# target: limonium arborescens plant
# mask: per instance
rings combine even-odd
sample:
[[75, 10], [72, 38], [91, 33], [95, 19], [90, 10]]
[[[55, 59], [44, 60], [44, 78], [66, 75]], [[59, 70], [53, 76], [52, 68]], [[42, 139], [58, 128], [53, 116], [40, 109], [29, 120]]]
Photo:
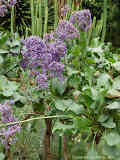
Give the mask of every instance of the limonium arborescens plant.
[[[32, 36], [27, 38], [23, 42], [25, 49], [22, 53], [23, 58], [21, 62], [21, 66], [25, 69], [27, 68], [30, 69], [30, 76], [34, 77], [38, 88], [48, 88], [48, 83], [49, 79], [53, 78], [57, 78], [63, 80], [63, 76], [62, 74], [64, 71], [64, 64], [61, 63], [61, 58], [65, 56], [67, 50], [66, 43], [64, 42], [68, 42], [76, 38], [80, 39], [80, 35], [78, 30], [74, 25], [75, 21], [74, 20], [74, 14], [70, 17], [70, 21], [65, 20], [61, 20], [58, 25], [58, 26], [55, 31], [50, 34], [45, 34], [42, 40], [41, 38], [40, 38], [36, 36]], [[79, 13], [82, 19], [78, 19], [82, 22], [77, 23], [78, 27], [85, 27], [84, 30], [85, 32], [90, 27], [91, 21], [91, 15], [89, 11], [88, 10], [84, 10]]]
[[[15, 134], [18, 132], [20, 132], [20, 125], [18, 124], [10, 124], [9, 126], [8, 124], [6, 128], [2, 128], [0, 132], [0, 139], [2, 143], [5, 147], [7, 150], [10, 146], [10, 145], [15, 143], [16, 142], [16, 138]], [[15, 116], [13, 114], [10, 102], [8, 101], [7, 100], [4, 104], [0, 104], [1, 121], [1, 122], [5, 124], [13, 122], [16, 122], [17, 120]]]

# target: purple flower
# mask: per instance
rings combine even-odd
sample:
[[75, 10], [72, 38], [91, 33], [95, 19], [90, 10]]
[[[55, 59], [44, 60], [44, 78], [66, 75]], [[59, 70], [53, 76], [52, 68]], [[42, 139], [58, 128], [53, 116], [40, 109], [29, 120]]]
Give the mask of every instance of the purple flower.
[[[38, 37], [34, 36], [29, 37], [25, 40], [23, 41], [25, 50], [22, 53], [23, 58], [21, 62], [20, 61], [21, 65], [24, 69], [27, 68], [30, 70], [30, 77], [36, 78], [35, 79], [35, 81], [38, 88], [48, 88], [48, 84], [49, 78], [53, 77], [54, 76], [49, 76], [54, 73], [52, 72], [57, 72], [53, 74], [60, 77], [61, 77], [62, 71], [64, 71], [62, 68], [61, 72], [59, 68], [58, 70], [59, 65], [61, 58], [65, 56], [66, 52], [66, 46], [64, 42], [59, 40], [55, 40], [54, 36], [52, 34], [48, 34], [46, 35], [45, 35], [43, 40]], [[54, 65], [54, 70], [52, 69], [51, 68], [53, 64], [53, 62], [55, 63], [56, 61], [56, 65]]]
[[54, 33], [49, 33], [51, 34], [47, 33], [46, 33], [43, 38], [43, 40], [46, 44], [47, 43], [51, 41], [54, 41], [55, 40]]
[[15, 5], [16, 5], [17, 1], [18, 0], [8, 0], [10, 1], [5, 0], [1, 0], [0, 3], [0, 17], [4, 17], [5, 15], [8, 11], [8, 9]]
[[0, 17], [4, 17], [8, 10], [7, 9], [6, 5], [0, 5]]
[[65, 17], [67, 13], [71, 10], [69, 6], [70, 5], [66, 5], [62, 8], [61, 9], [61, 16], [64, 17]]
[[90, 27], [92, 23], [91, 14], [89, 10], [87, 9], [85, 9], [80, 11], [74, 12], [73, 12], [71, 16], [69, 21], [73, 24], [76, 24], [81, 30], [85, 32], [88, 31], [88, 30]]
[[10, 8], [15, 5], [16, 5], [17, 1], [18, 0], [12, 0], [8, 1], [8, 7]]
[[42, 89], [47, 88], [48, 88], [48, 80], [46, 75], [44, 74], [39, 74], [37, 75], [35, 80], [38, 85], [38, 88], [44, 88]]
[[65, 43], [64, 43], [61, 41], [55, 40], [57, 41], [52, 42], [47, 45], [48, 47], [48, 52], [50, 52], [52, 56], [52, 60], [55, 61], [59, 62], [61, 57], [64, 57], [66, 53], [67, 49]]
[[[20, 124], [11, 124], [6, 126], [8, 127], [6, 128], [2, 128], [2, 130], [0, 132], [0, 137], [1, 137], [0, 139], [3, 145], [5, 145], [6, 150], [7, 149], [11, 146], [9, 145], [14, 143], [16, 138], [15, 135], [17, 132], [20, 132]], [[10, 101], [6, 101], [4, 104], [0, 104], [1, 119], [2, 123], [5, 123], [16, 122], [16, 119], [12, 112], [11, 106], [10, 106], [11, 101], [9, 102]]]
[[62, 41], [66, 40], [65, 41], [73, 40], [75, 38], [80, 38], [79, 32], [78, 31], [73, 25], [73, 24], [68, 21], [64, 20], [61, 20], [59, 23], [57, 28], [55, 32], [56, 36], [57, 39]]
[[55, 78], [57, 77], [58, 79], [62, 79], [62, 77], [63, 77], [61, 73], [65, 72], [64, 71], [64, 64], [57, 62], [53, 61], [49, 66], [50, 73], [49, 76]]

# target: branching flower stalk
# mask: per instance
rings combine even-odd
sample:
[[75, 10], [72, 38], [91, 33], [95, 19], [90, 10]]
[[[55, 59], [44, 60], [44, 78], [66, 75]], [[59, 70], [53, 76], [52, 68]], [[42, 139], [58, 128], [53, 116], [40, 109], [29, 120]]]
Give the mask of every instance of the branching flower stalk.
[[48, 24], [47, 26], [48, 22], [48, 0], [45, 0], [44, 4], [45, 6], [44, 5], [45, 11], [45, 15], [44, 28], [44, 34], [48, 32], [47, 31], [48, 27], [47, 29]]

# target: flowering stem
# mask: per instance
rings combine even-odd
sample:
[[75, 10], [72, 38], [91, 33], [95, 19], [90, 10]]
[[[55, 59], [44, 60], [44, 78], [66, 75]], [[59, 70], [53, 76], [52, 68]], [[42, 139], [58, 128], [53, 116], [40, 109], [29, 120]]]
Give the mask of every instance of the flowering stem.
[[42, 35], [42, 1], [40, 0], [38, 1], [39, 5], [38, 3], [39, 7], [39, 18], [37, 22], [38, 27], [37, 28], [38, 35], [41, 37]]
[[12, 6], [11, 13], [11, 33], [13, 36], [14, 30], [14, 6]]
[[55, 0], [54, 5], [54, 29], [56, 29], [58, 21], [58, 4], [57, 0]]
[[35, 120], [46, 119], [59, 118], [67, 117], [68, 118], [72, 118], [64, 115], [57, 115], [55, 116], [43, 116], [42, 118], [42, 116], [29, 119], [21, 121], [14, 122], [3, 124], [4, 123], [0, 124], [0, 127], [5, 127], [11, 125], [23, 123]]
[[31, 15], [32, 27], [32, 35], [34, 35], [35, 31], [35, 26], [34, 13], [34, 4], [33, 0], [31, 0]]

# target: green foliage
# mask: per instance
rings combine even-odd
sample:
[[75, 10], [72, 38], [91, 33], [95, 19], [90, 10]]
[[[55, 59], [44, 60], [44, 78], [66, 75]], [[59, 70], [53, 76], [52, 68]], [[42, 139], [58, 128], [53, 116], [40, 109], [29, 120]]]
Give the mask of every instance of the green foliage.
[[[120, 148], [120, 78], [119, 74], [120, 72], [120, 61], [119, 50], [113, 50], [111, 43], [104, 43], [106, 24], [106, 19], [105, 15], [101, 15], [101, 18], [98, 22], [96, 17], [94, 17], [93, 24], [89, 33], [80, 32], [80, 40], [75, 39], [68, 44], [67, 49], [67, 54], [62, 61], [65, 64], [64, 83], [55, 78], [49, 81], [49, 88], [46, 90], [37, 90], [34, 79], [29, 77], [28, 76], [29, 71], [21, 68], [19, 64], [21, 59], [21, 50], [22, 48], [18, 34], [12, 34], [5, 32], [0, 33], [0, 98], [1, 103], [7, 100], [14, 100], [15, 102], [14, 109], [18, 117], [21, 121], [22, 130], [20, 135], [18, 135], [18, 142], [10, 148], [13, 159], [43, 159], [43, 150], [46, 151], [45, 144], [49, 135], [50, 139], [50, 153], [52, 157], [51, 160], [68, 156], [68, 160], [89, 159], [102, 159], [119, 160], [120, 154], [119, 152]], [[55, 28], [57, 25], [58, 19], [55, 15], [57, 15], [57, 2], [50, 7], [51, 2], [46, 1], [42, 2], [40, 1], [31, 1], [32, 35], [37, 35], [42, 37], [49, 29], [49, 23]], [[55, 12], [54, 21], [50, 23], [49, 18], [49, 13], [50, 9]], [[26, 38], [30, 34], [29, 31], [29, 27], [25, 25], [24, 27], [28, 29], [28, 30], [25, 34]], [[3, 151], [1, 146], [0, 160], [4, 159]], [[95, 0], [90, 3], [95, 6], [97, 1]], [[13, 24], [11, 24], [12, 28], [13, 30]], [[40, 120], [41, 118], [46, 120]]]

